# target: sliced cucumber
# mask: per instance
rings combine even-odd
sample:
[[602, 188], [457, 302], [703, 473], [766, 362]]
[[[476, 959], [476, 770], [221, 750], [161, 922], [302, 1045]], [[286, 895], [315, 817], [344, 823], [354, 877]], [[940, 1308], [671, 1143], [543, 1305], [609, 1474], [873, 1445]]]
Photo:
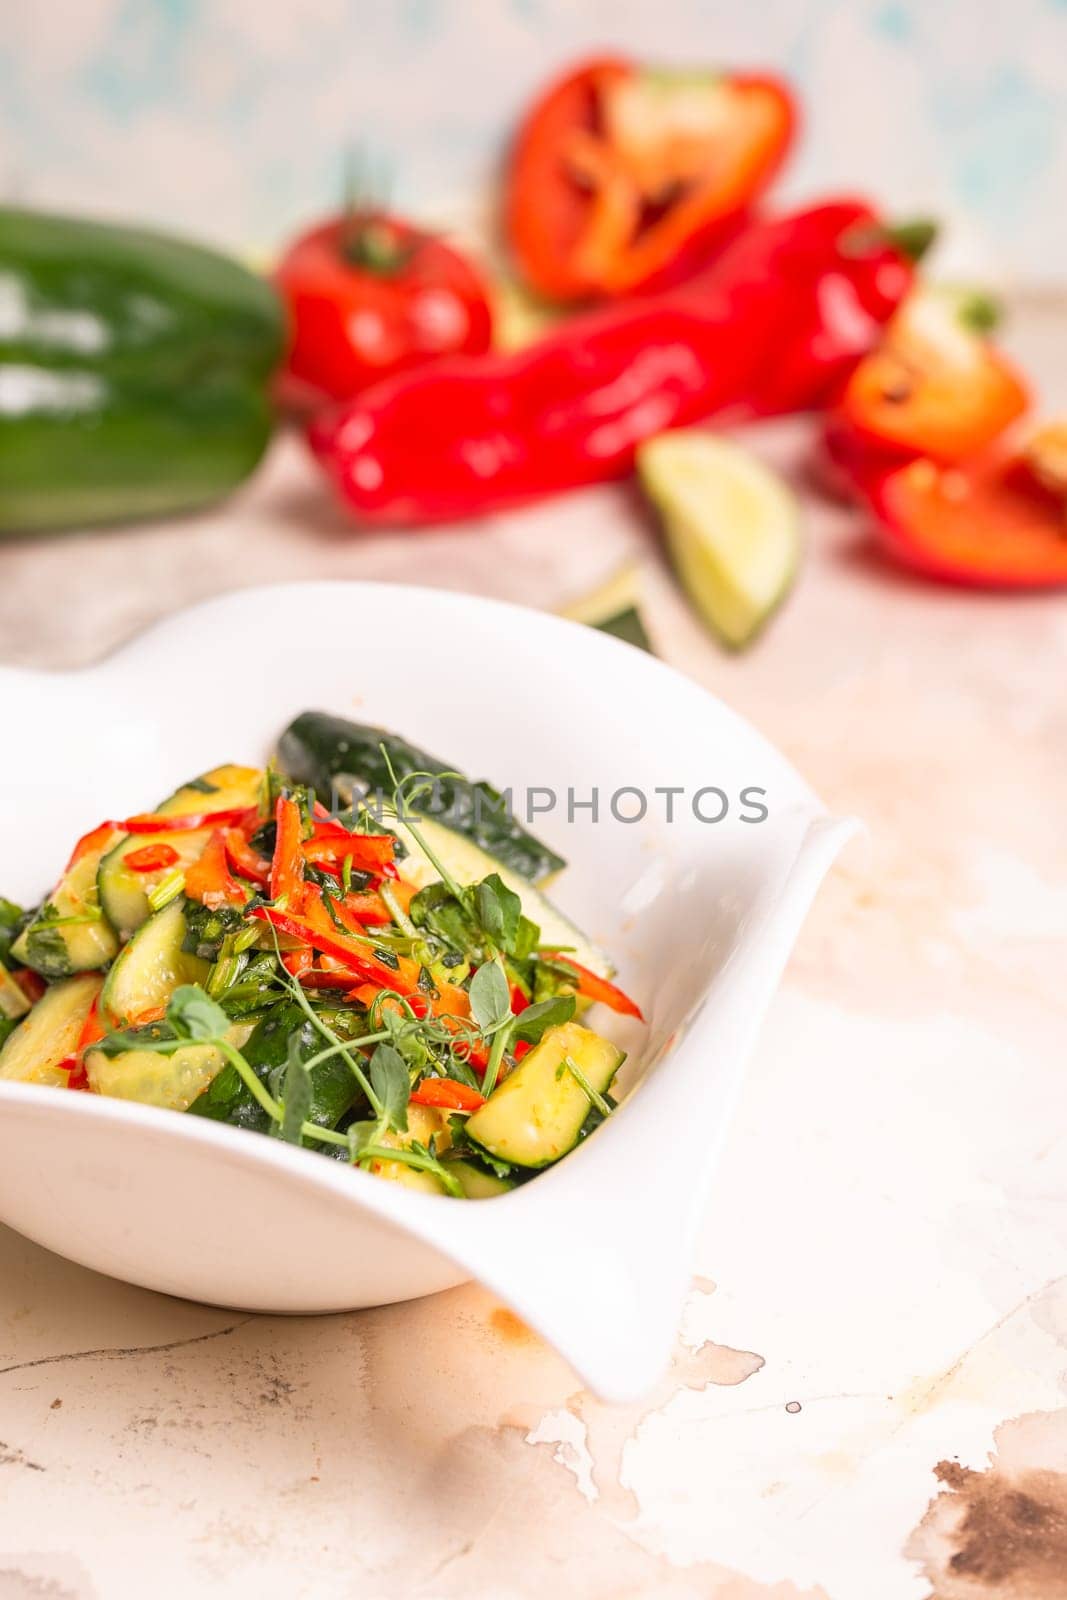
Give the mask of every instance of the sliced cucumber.
[[640, 570], [634, 562], [619, 569], [605, 584], [566, 607], [560, 615], [608, 633], [648, 652], [652, 652], [652, 646], [641, 613], [641, 587]]
[[[402, 1148], [418, 1141], [429, 1149], [431, 1138], [439, 1155], [450, 1144], [450, 1135], [447, 1112], [437, 1108], [408, 1105], [408, 1129], [406, 1134], [388, 1133], [380, 1140], [384, 1146]], [[433, 1173], [420, 1170], [397, 1161], [375, 1160], [369, 1164], [369, 1170], [377, 1176], [418, 1191], [437, 1194], [446, 1192], [440, 1181]]]
[[[90, 1088], [98, 1094], [183, 1112], [204, 1092], [227, 1063], [225, 1054], [215, 1045], [190, 1044], [170, 1054], [135, 1048], [110, 1057], [97, 1048], [86, 1051], [85, 1064]], [[238, 1025], [229, 1030], [227, 1038], [240, 1049], [252, 1030], [250, 1025]]]
[[467, 1199], [479, 1199], [493, 1197], [511, 1190], [515, 1186], [512, 1181], [498, 1177], [492, 1172], [471, 1162], [457, 1158], [450, 1158], [444, 1163], [458, 1181]]
[[118, 949], [118, 939], [114, 929], [101, 910], [97, 892], [97, 869], [106, 850], [102, 848], [85, 852], [71, 867], [11, 948], [11, 955], [15, 960], [49, 978], [62, 978], [83, 971], [100, 969], [113, 959]]
[[[148, 894], [171, 871], [185, 869], [199, 857], [210, 835], [210, 830], [182, 831], [129, 835], [113, 846], [101, 860], [97, 876], [99, 904], [124, 941], [152, 915]], [[183, 786], [156, 808], [156, 813], [164, 816], [191, 815], [257, 804], [263, 773], [256, 769], [226, 764]], [[153, 844], [166, 844], [176, 851], [179, 859], [168, 867], [149, 873], [137, 873], [125, 865], [125, 858], [133, 852]]]
[[706, 432], [681, 430], [660, 435], [638, 448], [637, 463], [641, 484], [662, 520], [671, 559], [682, 584], [701, 617], [729, 647], [740, 649], [750, 642], [789, 591], [800, 560], [799, 512], [793, 495], [779, 477], [742, 447]]
[[567, 1069], [566, 1060], [571, 1059], [595, 1091], [605, 1094], [625, 1056], [613, 1043], [572, 1021], [549, 1030], [467, 1123], [467, 1135], [499, 1159], [533, 1169], [549, 1165], [573, 1148], [591, 1108], [584, 1088]]
[[19, 1019], [30, 1010], [31, 1001], [25, 992], [2, 961], [0, 961], [0, 1018], [7, 1020]]
[[[581, 964], [600, 975], [610, 977], [615, 969], [606, 954], [594, 944], [557, 909], [540, 890], [474, 843], [431, 819], [425, 817], [416, 824], [418, 833], [451, 876], [462, 886], [479, 882], [494, 871], [521, 900], [523, 913], [540, 928], [542, 944], [553, 949], [565, 949]], [[397, 822], [393, 827], [411, 852], [398, 866], [405, 881], [419, 889], [439, 880], [439, 873], [413, 832], [406, 824]]]
[[149, 1014], [164, 1008], [175, 989], [181, 984], [204, 984], [210, 970], [210, 963], [182, 949], [186, 928], [182, 902], [174, 901], [148, 919], [133, 936], [111, 968], [101, 995], [101, 1009], [114, 1027], [128, 1026]]
[[0, 1080], [67, 1087], [69, 1073], [59, 1065], [75, 1053], [85, 1023], [93, 1003], [100, 992], [102, 980], [98, 975], [86, 973], [51, 985], [0, 1049]]

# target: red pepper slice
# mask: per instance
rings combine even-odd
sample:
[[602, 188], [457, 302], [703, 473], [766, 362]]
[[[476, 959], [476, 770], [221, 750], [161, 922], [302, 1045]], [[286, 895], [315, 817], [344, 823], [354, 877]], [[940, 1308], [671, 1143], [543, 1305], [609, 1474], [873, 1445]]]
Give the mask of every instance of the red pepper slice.
[[271, 862], [258, 854], [251, 846], [243, 831], [231, 828], [224, 831], [224, 843], [227, 859], [232, 869], [243, 877], [262, 886], [266, 886], [270, 882]]
[[334, 864], [349, 859], [355, 869], [380, 873], [385, 871], [393, 864], [396, 840], [391, 836], [350, 833], [342, 829], [336, 833], [320, 834], [303, 845], [303, 853], [306, 860], [315, 864]]
[[187, 896], [213, 909], [225, 904], [243, 907], [248, 894], [229, 872], [222, 830], [212, 833], [198, 860], [189, 867], [185, 874], [184, 890]]
[[314, 953], [309, 944], [283, 953], [281, 957], [281, 964], [290, 975], [303, 981], [310, 973], [314, 959]]
[[179, 852], [168, 844], [162, 842], [145, 846], [125, 855], [123, 859], [124, 866], [138, 873], [148, 873], [166, 869], [173, 866], [179, 859]]
[[276, 841], [269, 881], [270, 897], [276, 900], [284, 896], [294, 908], [298, 905], [303, 883], [302, 821], [299, 807], [295, 801], [285, 796], [279, 796], [276, 803]]
[[403, 995], [418, 994], [417, 986], [407, 984], [402, 974], [375, 960], [345, 941], [339, 933], [327, 933], [314, 927], [310, 921], [282, 911], [272, 906], [260, 906], [253, 909], [249, 915], [269, 923], [279, 931], [339, 960], [355, 978], [375, 983], [380, 988], [394, 989]]
[[778, 79], [708, 72], [660, 73], [619, 57], [607, 57], [585, 62], [549, 87], [530, 110], [516, 140], [509, 173], [506, 224], [512, 248], [529, 285], [548, 298], [562, 300], [628, 293], [690, 270], [766, 187], [786, 155], [794, 133], [795, 109], [787, 87]]
[[602, 1003], [618, 1013], [632, 1016], [643, 1021], [643, 1015], [636, 1003], [617, 986], [575, 961], [565, 952], [541, 951], [541, 957], [565, 965], [574, 971], [577, 977], [577, 993], [585, 998]]
[[126, 819], [117, 825], [129, 833], [170, 833], [226, 826], [241, 822], [256, 814], [255, 807], [238, 807], [207, 813], [183, 814], [170, 816], [159, 814], [139, 814]]
[[76, 863], [91, 852], [102, 849], [108, 842], [112, 834], [126, 825], [109, 820], [103, 822], [95, 828], [81, 837], [75, 845], [65, 869], [65, 873], [69, 873]]
[[519, 1014], [528, 1007], [531, 1002], [517, 983], [512, 983], [510, 990], [510, 999], [512, 1014]]
[[1038, 480], [1026, 458], [1015, 455], [987, 458], [966, 466], [941, 469], [931, 461], [917, 461], [885, 476], [870, 492], [877, 518], [876, 531], [883, 547], [895, 558], [924, 575], [958, 585], [999, 589], [1037, 589], [1067, 586], [1067, 517], [1064, 499]]
[[423, 1078], [410, 1097], [412, 1104], [468, 1112], [477, 1111], [485, 1102], [485, 1097], [467, 1085], [449, 1078]]

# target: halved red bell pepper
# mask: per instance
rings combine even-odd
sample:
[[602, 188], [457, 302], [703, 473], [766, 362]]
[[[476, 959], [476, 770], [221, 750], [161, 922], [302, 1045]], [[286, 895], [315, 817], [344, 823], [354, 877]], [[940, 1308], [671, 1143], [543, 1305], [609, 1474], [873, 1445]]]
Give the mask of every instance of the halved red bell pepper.
[[989, 340], [989, 302], [983, 297], [942, 288], [924, 288], [911, 295], [888, 324], [880, 345], [858, 363], [844, 390], [833, 424], [843, 433], [853, 435], [858, 454], [908, 459], [920, 456], [943, 462], [964, 461], [981, 453], [1028, 408], [1029, 392], [1020, 374]]
[[989, 455], [974, 463], [943, 468], [930, 461], [916, 461], [885, 476], [870, 490], [876, 536], [892, 557], [927, 576], [958, 585], [998, 589], [1037, 589], [1067, 586], [1067, 499], [1036, 474], [1032, 459], [1023, 453]]
[[485, 1102], [485, 1097], [469, 1086], [452, 1079], [431, 1077], [423, 1079], [412, 1093], [410, 1099], [413, 1104], [465, 1112], [476, 1112]]
[[541, 951], [541, 956], [545, 959], [564, 965], [573, 970], [577, 977], [576, 991], [584, 998], [602, 1003], [618, 1013], [632, 1016], [643, 1021], [643, 1015], [636, 1003], [617, 986], [574, 960], [566, 952]]
[[796, 112], [791, 94], [779, 79], [714, 72], [657, 70], [618, 56], [584, 62], [544, 91], [525, 118], [515, 143], [507, 183], [506, 226], [513, 253], [528, 284], [543, 296], [562, 301], [624, 294], [685, 275], [769, 185], [794, 138]]

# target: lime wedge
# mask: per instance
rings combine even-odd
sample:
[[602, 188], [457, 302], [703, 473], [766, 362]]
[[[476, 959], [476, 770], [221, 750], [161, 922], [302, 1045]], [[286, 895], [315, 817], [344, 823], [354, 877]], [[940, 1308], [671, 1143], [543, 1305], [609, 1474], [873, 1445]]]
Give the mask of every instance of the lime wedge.
[[685, 591], [705, 622], [730, 648], [741, 649], [751, 641], [788, 592], [798, 566], [800, 549], [799, 511], [796, 500], [778, 476], [741, 446], [703, 431], [678, 430], [649, 439], [637, 452], [637, 466], [643, 489], [662, 520], [672, 564]]
[[627, 564], [597, 589], [565, 607], [560, 614], [568, 619], [581, 622], [611, 634], [651, 653], [652, 647], [641, 613], [641, 586], [640, 573], [636, 564]]

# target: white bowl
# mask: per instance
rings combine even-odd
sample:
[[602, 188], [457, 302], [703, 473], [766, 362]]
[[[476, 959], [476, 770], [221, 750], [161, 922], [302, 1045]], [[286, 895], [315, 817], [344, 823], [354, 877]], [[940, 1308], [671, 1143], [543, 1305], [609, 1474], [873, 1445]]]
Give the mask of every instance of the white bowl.
[[[646, 654], [576, 623], [463, 594], [338, 582], [286, 585], [228, 595], [171, 618], [93, 669], [64, 675], [0, 668], [5, 721], [0, 891], [29, 904], [45, 890], [72, 840], [102, 818], [146, 808], [188, 776], [227, 760], [261, 762], [294, 713], [316, 707], [387, 725], [469, 772], [515, 789], [554, 788], [561, 804], [533, 824], [570, 862], [552, 896], [614, 955], [623, 985], [642, 1003], [649, 1024], [626, 1037], [641, 1080], [618, 1112], [574, 1155], [511, 1194], [477, 1204], [418, 1194], [283, 1143], [198, 1119], [87, 1095], [0, 1083], [0, 1219], [46, 1247], [101, 1272], [174, 1295], [255, 1311], [305, 1313], [343, 1310], [421, 1296], [476, 1276], [561, 1351], [589, 1386], [609, 1400], [641, 1394], [664, 1368], [689, 1277], [692, 1241], [749, 1049], [810, 901], [852, 824], [831, 819], [792, 768], [758, 733], [703, 690]], [[615, 820], [608, 802], [624, 786], [644, 791], [651, 804], [641, 824]], [[697, 820], [690, 797], [711, 785], [726, 791], [732, 809], [719, 824]], [[767, 820], [742, 821], [736, 797], [749, 786], [766, 790]], [[599, 821], [583, 808], [567, 819], [566, 790], [583, 800], [600, 791]], [[665, 787], [684, 789], [667, 823]], [[710, 816], [722, 803], [704, 795], [700, 808]]]

